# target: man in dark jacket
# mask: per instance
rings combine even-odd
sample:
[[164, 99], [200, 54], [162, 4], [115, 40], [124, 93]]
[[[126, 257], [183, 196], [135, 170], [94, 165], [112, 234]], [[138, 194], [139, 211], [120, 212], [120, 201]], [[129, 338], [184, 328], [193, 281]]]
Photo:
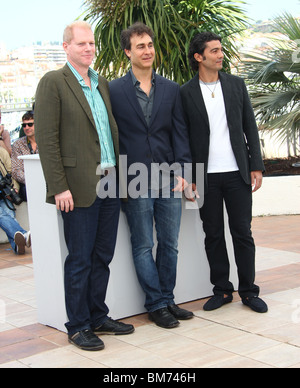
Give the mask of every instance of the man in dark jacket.
[[244, 81], [237, 77], [220, 72], [223, 66], [224, 55], [220, 36], [210, 33], [202, 33], [196, 35], [190, 45], [189, 58], [193, 70], [197, 71], [197, 75], [180, 89], [189, 130], [193, 164], [202, 163], [205, 167], [205, 191], [204, 204], [200, 212], [206, 237], [205, 245], [211, 271], [211, 281], [214, 286], [214, 297], [210, 299], [203, 308], [208, 311], [216, 309], [232, 301], [233, 286], [229, 279], [230, 269], [224, 234], [224, 201], [228, 212], [230, 229], [233, 240], [235, 257], [238, 269], [239, 281], [239, 292], [243, 303], [255, 311], [263, 313], [268, 310], [266, 305], [259, 297], [259, 287], [254, 284], [255, 278], [255, 247], [251, 232], [252, 210], [252, 193], [258, 190], [262, 184], [262, 174], [264, 167], [261, 155], [258, 131], [253, 111]]
[[[110, 91], [113, 114], [118, 125], [120, 141], [120, 155], [127, 156], [127, 163], [129, 168], [139, 165], [147, 175], [137, 194], [132, 192], [132, 179], [129, 185], [128, 196], [128, 201], [124, 203], [124, 208], [130, 228], [133, 257], [139, 281], [146, 295], [146, 301], [145, 306], [149, 313], [150, 318], [159, 326], [166, 328], [173, 328], [179, 325], [178, 320], [193, 318], [193, 313], [179, 308], [174, 302], [174, 290], [176, 282], [176, 272], [178, 252], [178, 239], [181, 217], [181, 198], [176, 197], [175, 193], [182, 190], [184, 183], [182, 172], [184, 164], [191, 163], [188, 135], [182, 108], [179, 85], [155, 74], [153, 67], [155, 55], [153, 39], [153, 31], [142, 23], [137, 23], [122, 33], [122, 47], [131, 62], [132, 68], [125, 77], [110, 82]], [[179, 169], [175, 187], [170, 185], [163, 191], [154, 181], [153, 167], [163, 164], [167, 166], [177, 165]], [[156, 260], [152, 256], [153, 243], [153, 220], [155, 220], [158, 244]]]

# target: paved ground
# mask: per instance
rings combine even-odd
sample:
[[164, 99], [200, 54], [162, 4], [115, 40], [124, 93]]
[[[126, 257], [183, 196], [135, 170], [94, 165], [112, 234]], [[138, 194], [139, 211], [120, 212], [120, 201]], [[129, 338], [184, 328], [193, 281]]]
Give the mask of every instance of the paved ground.
[[0, 245], [0, 367], [9, 368], [66, 368], [70, 367], [83, 368], [143, 368], [147, 367], [162, 368], [244, 367], [253, 368], [300, 368], [300, 241], [299, 237], [300, 223], [300, 216], [256, 217], [253, 222], [253, 232], [257, 246], [257, 282], [260, 286], [262, 296], [269, 306], [269, 313], [262, 315], [256, 314], [243, 305], [236, 293], [233, 303], [217, 311], [208, 313], [203, 311], [204, 299], [190, 303], [185, 307], [194, 311], [196, 316], [193, 320], [181, 323], [180, 327], [171, 331], [158, 328], [148, 320], [147, 315], [136, 316], [125, 320], [135, 325], [137, 331], [132, 335], [123, 337], [103, 336], [106, 347], [104, 351], [94, 353], [81, 351], [68, 343], [66, 334], [37, 323], [35, 292], [31, 251], [24, 257], [15, 256], [11, 251], [8, 244]]

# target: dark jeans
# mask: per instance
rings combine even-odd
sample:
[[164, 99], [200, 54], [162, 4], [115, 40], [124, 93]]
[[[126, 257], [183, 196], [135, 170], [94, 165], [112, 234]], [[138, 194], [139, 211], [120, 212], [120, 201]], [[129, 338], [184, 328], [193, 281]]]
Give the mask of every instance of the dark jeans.
[[205, 196], [204, 205], [200, 212], [203, 223], [204, 231], [206, 235], [205, 242], [205, 246], [211, 272], [211, 281], [214, 286], [214, 293], [220, 295], [233, 293], [234, 289], [233, 284], [229, 281], [230, 265], [226, 246], [224, 226], [224, 201], [228, 212], [230, 230], [233, 241], [235, 258], [238, 270], [239, 284], [239, 293], [242, 298], [259, 295], [259, 287], [254, 284], [255, 278], [255, 247], [251, 232], [252, 212], [252, 187], [244, 182], [239, 172], [236, 172], [208, 174], [208, 191]]
[[69, 252], [65, 264], [65, 294], [67, 314], [69, 321], [66, 325], [69, 335], [72, 335], [79, 331], [96, 327], [102, 324], [108, 319], [107, 315], [109, 311], [105, 303], [106, 294], [110, 273], [109, 266], [114, 255], [120, 211], [120, 203], [119, 199], [101, 199], [97, 197], [95, 202], [90, 208], [75, 208], [73, 212], [66, 213], [62, 212], [64, 223], [64, 229], [66, 242]]
[[[173, 292], [176, 284], [178, 250], [178, 240], [180, 227], [182, 207], [181, 206], [181, 198], [162, 198], [162, 194], [157, 198], [151, 198], [151, 191], [149, 191], [149, 198], [140, 198], [135, 199], [129, 198], [128, 202], [123, 204], [123, 210], [125, 211], [130, 229], [133, 257], [137, 274], [140, 284], [146, 295], [145, 307], [150, 312], [166, 307], [170, 305], [174, 304], [174, 296]], [[153, 228], [154, 220], [157, 235], [158, 246], [155, 259], [152, 253], [154, 244], [153, 233]]]

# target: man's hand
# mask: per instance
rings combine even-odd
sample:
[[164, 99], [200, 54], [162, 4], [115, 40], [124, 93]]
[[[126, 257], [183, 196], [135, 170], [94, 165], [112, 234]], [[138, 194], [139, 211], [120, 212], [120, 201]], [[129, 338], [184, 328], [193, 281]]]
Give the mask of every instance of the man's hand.
[[197, 198], [198, 200], [200, 197], [199, 193], [198, 193], [196, 185], [193, 183], [188, 185], [185, 190], [185, 196], [188, 201], [195, 202]]
[[260, 189], [262, 185], [263, 177], [262, 171], [252, 171], [251, 174], [251, 179], [252, 191], [253, 193]]
[[186, 199], [192, 202], [195, 202], [196, 199], [194, 198], [200, 198], [195, 184], [188, 184], [188, 182], [183, 178], [179, 176], [176, 176], [178, 183], [174, 189], [172, 190], [175, 192], [184, 192], [185, 194]]
[[183, 178], [179, 176], [176, 176], [176, 178], [178, 182], [174, 189], [171, 191], [176, 192], [183, 192], [188, 186], [188, 185], [187, 181]]
[[70, 191], [69, 190], [55, 196], [56, 206], [57, 210], [65, 211], [67, 213], [74, 210], [74, 203], [72, 195]]

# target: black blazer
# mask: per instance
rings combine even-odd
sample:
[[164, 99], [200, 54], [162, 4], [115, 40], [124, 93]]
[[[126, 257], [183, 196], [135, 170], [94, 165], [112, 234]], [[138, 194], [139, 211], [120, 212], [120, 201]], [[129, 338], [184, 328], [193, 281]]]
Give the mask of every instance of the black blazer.
[[113, 114], [118, 125], [120, 142], [120, 154], [128, 156], [128, 167], [135, 163], [143, 163], [150, 173], [151, 167], [151, 163], [167, 163], [171, 165], [175, 162], [182, 166], [186, 163], [192, 163], [188, 132], [184, 117], [180, 93], [180, 88], [178, 84], [156, 74], [155, 75], [155, 91], [153, 108], [150, 125], [148, 126], [137, 98], [131, 75], [128, 72], [127, 75], [119, 79], [114, 80], [109, 84], [112, 107]]
[[[242, 177], [247, 184], [251, 184], [250, 171], [264, 171], [264, 166], [261, 154], [260, 143], [257, 126], [254, 113], [245, 83], [241, 78], [224, 73], [220, 73], [220, 78], [225, 102], [225, 106], [230, 135], [231, 144]], [[193, 166], [197, 163], [204, 163], [205, 167], [205, 181], [207, 177], [206, 173], [209, 153], [210, 135], [209, 121], [203, 97], [199, 83], [199, 74], [181, 87], [181, 95], [190, 137], [190, 143], [193, 161]]]

